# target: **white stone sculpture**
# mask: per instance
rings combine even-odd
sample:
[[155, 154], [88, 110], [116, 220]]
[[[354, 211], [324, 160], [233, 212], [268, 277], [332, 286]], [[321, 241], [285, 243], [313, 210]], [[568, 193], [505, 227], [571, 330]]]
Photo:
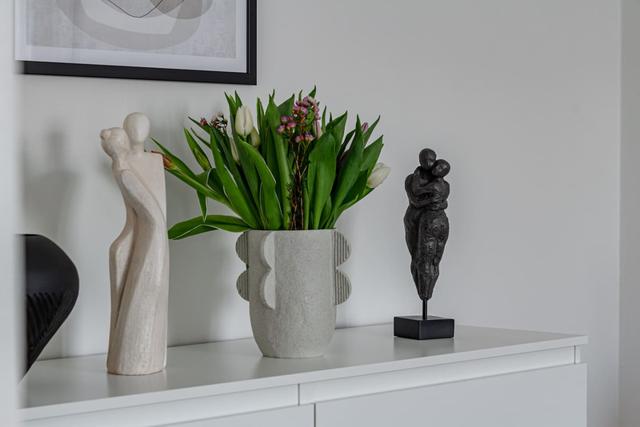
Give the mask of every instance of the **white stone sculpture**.
[[113, 175], [122, 193], [126, 209], [126, 220], [123, 230], [110, 247], [109, 260], [111, 283], [111, 317], [107, 369], [109, 373], [123, 375], [143, 375], [162, 371], [166, 365], [169, 264], [168, 238], [166, 224], [166, 192], [162, 155], [144, 152], [144, 142], [148, 137], [150, 129], [149, 119], [142, 113], [131, 113], [125, 120], [122, 128], [105, 129], [100, 133], [102, 148], [113, 160]]

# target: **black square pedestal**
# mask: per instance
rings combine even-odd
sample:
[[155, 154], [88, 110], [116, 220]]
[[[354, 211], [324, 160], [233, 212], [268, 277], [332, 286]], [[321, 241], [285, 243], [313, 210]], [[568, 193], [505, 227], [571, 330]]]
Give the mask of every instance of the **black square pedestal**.
[[427, 319], [423, 319], [422, 316], [407, 316], [403, 317], [394, 317], [394, 335], [400, 337], [419, 340], [450, 338], [454, 337], [454, 319], [442, 318], [434, 316], [428, 316]]

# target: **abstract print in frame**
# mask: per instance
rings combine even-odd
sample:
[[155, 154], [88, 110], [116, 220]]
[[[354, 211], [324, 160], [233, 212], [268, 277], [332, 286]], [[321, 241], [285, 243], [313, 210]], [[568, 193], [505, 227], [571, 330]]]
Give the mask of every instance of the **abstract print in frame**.
[[34, 74], [206, 82], [236, 84], [256, 84], [256, 0], [16, 0], [15, 51], [16, 60], [22, 62], [25, 74]]

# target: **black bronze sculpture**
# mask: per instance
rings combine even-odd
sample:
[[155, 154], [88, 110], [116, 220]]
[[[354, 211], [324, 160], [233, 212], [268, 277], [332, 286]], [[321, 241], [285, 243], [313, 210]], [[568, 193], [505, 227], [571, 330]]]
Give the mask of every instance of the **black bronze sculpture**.
[[409, 203], [404, 219], [406, 243], [411, 254], [411, 272], [419, 295], [422, 301], [422, 316], [395, 317], [394, 322], [394, 332], [396, 336], [418, 339], [451, 338], [454, 333], [454, 320], [427, 315], [427, 302], [432, 296], [434, 288], [439, 276], [439, 266], [449, 234], [449, 223], [445, 211], [450, 190], [448, 182], [444, 179], [451, 169], [447, 160], [438, 159], [435, 152], [430, 149], [423, 149], [419, 156], [420, 166], [404, 180]]
[[50, 340], [69, 315], [77, 299], [79, 287], [78, 273], [74, 264], [64, 251], [53, 242], [42, 235], [24, 235], [25, 253], [24, 252], [25, 272], [26, 310], [26, 364], [23, 371], [26, 373]]

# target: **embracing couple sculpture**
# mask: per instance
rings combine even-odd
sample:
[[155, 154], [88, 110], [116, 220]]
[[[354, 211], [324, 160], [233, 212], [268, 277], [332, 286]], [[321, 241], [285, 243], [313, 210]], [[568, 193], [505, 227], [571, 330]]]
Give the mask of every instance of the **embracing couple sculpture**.
[[143, 113], [131, 113], [125, 120], [122, 128], [112, 128], [101, 131], [100, 136], [103, 150], [112, 158], [112, 171], [123, 197], [126, 209], [126, 221], [123, 230], [110, 247], [109, 262], [111, 285], [111, 317], [107, 368], [109, 373], [124, 375], [145, 375], [163, 370], [166, 364], [169, 263], [169, 255], [166, 222], [166, 193], [162, 155], [144, 152], [144, 143], [150, 132], [150, 121]]
[[394, 317], [394, 334], [401, 337], [421, 340], [428, 339], [450, 338], [454, 336], [455, 321], [451, 319], [429, 316], [427, 312], [427, 302], [431, 298], [440, 273], [439, 267], [449, 235], [449, 223], [445, 210], [448, 206], [450, 187], [445, 178], [450, 173], [450, 165], [445, 159], [438, 159], [434, 151], [428, 148], [422, 150], [419, 155], [419, 165], [413, 173], [405, 179], [405, 188], [409, 202], [404, 218], [406, 244], [411, 255], [411, 271], [414, 282], [422, 302], [422, 316]]

